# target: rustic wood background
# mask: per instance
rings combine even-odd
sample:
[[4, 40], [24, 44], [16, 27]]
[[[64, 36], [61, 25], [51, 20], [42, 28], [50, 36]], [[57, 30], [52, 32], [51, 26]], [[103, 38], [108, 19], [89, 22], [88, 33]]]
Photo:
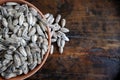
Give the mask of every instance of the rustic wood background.
[[58, 54], [57, 48], [55, 49], [55, 53], [52, 55], [50, 55], [43, 67], [35, 74], [26, 80], [120, 80], [119, 75], [120, 77], [120, 1], [114, 0], [26, 0], [29, 2], [33, 4], [38, 8], [45, 14], [45, 13], [49, 12], [55, 15], [55, 16], [58, 14], [62, 14], [63, 18], [67, 18], [67, 23], [66, 27], [70, 29], [70, 33], [66, 35], [68, 35], [71, 41], [67, 43], [63, 55]]

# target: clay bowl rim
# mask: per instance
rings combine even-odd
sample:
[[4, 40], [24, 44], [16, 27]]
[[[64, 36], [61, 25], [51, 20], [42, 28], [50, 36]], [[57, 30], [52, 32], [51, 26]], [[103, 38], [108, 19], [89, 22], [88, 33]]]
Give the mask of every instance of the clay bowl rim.
[[[38, 64], [35, 69], [34, 69], [30, 71], [26, 74], [22, 74], [22, 75], [11, 78], [8, 80], [23, 80], [31, 76], [37, 72], [43, 65], [47, 59], [49, 54], [51, 42], [50, 34], [50, 30], [47, 26], [48, 34], [48, 50], [45, 56], [44, 57], [44, 58], [41, 63], [42, 64]], [[16, 2], [22, 4], [26, 4], [30, 7], [32, 7], [37, 10], [40, 15], [44, 18], [44, 16], [40, 10], [32, 4], [24, 0], [0, 0], [0, 5], [1, 5], [7, 2]], [[4, 80], [5, 79], [0, 76], [0, 80]]]

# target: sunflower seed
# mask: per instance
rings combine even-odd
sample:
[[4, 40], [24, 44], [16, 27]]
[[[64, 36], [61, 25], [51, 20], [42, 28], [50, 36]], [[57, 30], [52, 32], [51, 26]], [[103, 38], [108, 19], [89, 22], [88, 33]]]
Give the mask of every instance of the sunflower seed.
[[13, 61], [10, 61], [6, 66], [7, 68], [13, 64]]
[[16, 47], [18, 45], [17, 41], [19, 40], [15, 37], [12, 37], [14, 34], [12, 34], [11, 37], [10, 37], [6, 39], [3, 41], [4, 45], [8, 47], [8, 46], [12, 45]]
[[61, 45], [61, 38], [58, 38], [57, 43], [58, 47], [62, 46]]
[[29, 10], [27, 4], [24, 5], [24, 6], [26, 10], [25, 11], [25, 16], [29, 16], [28, 15]]
[[30, 48], [34, 48], [33, 49], [37, 47], [38, 47], [36, 43], [31, 43], [29, 44]]
[[14, 14], [14, 18], [17, 18], [21, 15], [23, 15], [23, 12], [19, 12], [18, 14], [18, 12]]
[[56, 39], [57, 39], [58, 33], [57, 32], [53, 32], [53, 33], [52, 37]]
[[27, 57], [28, 59], [28, 63], [32, 64], [33, 62], [33, 58], [31, 53], [30, 48], [29, 46], [26, 46]]
[[8, 17], [9, 16], [16, 18], [15, 17], [14, 15], [18, 12], [17, 11], [13, 9], [14, 10], [10, 10], [8, 13]]
[[33, 21], [31, 25], [34, 26], [35, 25], [37, 21], [36, 17], [33, 17]]
[[68, 41], [69, 41], [69, 38], [64, 34], [63, 33], [62, 38], [63, 40]]
[[16, 54], [14, 56], [14, 66], [15, 64], [16, 68], [19, 68], [20, 64], [21, 66], [21, 61], [19, 56], [20, 55]]
[[65, 33], [69, 32], [69, 29], [65, 28], [61, 28], [60, 31]]
[[13, 31], [14, 30], [14, 26], [12, 24], [12, 18], [10, 16], [8, 19], [8, 25], [9, 29]]
[[3, 36], [5, 39], [9, 38], [8, 31], [9, 33], [9, 28], [5, 27], [7, 28], [3, 28], [2, 34], [3, 32]]
[[19, 10], [20, 6], [21, 5], [16, 4], [18, 5], [15, 5], [14, 9], [17, 10]]
[[4, 77], [6, 78], [4, 79], [9, 79], [10, 78], [18, 76], [14, 73], [5, 73]]
[[16, 50], [16, 47], [12, 45], [10, 45], [9, 48], [9, 50], [14, 51]]
[[28, 23], [24, 22], [23, 25], [26, 29], [26, 26], [28, 30]]
[[29, 70], [28, 69], [27, 63], [25, 62], [22, 67], [22, 70], [24, 74], [27, 74]]
[[8, 59], [6, 59], [2, 62], [3, 66], [5, 66], [11, 61]]
[[9, 60], [13, 60], [13, 59], [12, 55], [8, 54], [7, 55], [6, 53], [4, 57]]
[[37, 33], [42, 36], [44, 36], [44, 34], [39, 25], [36, 25]]
[[5, 51], [8, 53], [6, 54], [12, 55], [13, 53], [13, 51], [9, 50]]
[[50, 50], [50, 54], [53, 54], [54, 48], [53, 44], [52, 46], [51, 44]]
[[48, 45], [48, 40], [47, 39], [43, 39], [43, 43], [44, 45]]
[[59, 51], [62, 55], [63, 51], [63, 47], [59, 47]]
[[52, 14], [48, 17], [47, 22], [50, 23], [53, 18], [53, 15]]
[[54, 26], [55, 26], [54, 29], [55, 27], [54, 31], [56, 31], [60, 30], [61, 26], [59, 24], [55, 23]]
[[23, 23], [24, 19], [24, 15], [22, 15], [24, 14], [20, 15], [19, 20], [19, 25], [21, 26]]
[[28, 63], [29, 65], [33, 63], [33, 57], [34, 56], [30, 55], [26, 58], [28, 58]]
[[66, 23], [66, 21], [67, 20], [63, 19], [61, 21], [61, 26], [64, 27], [65, 27]]
[[31, 38], [27, 35], [22, 35], [22, 38], [27, 41], [31, 40], [29, 39]]
[[14, 72], [18, 75], [20, 75], [24, 72], [20, 69]]
[[22, 45], [19, 49], [20, 53], [24, 56], [25, 56], [26, 58], [27, 54], [23, 46]]
[[42, 43], [42, 48], [43, 48], [46, 53], [48, 49], [47, 45], [43, 44]]
[[5, 34], [5, 39], [9, 38], [9, 35], [7, 34]]
[[32, 27], [29, 32], [28, 35], [31, 36], [35, 34], [36, 32], [36, 28], [34, 27]]
[[22, 37], [27, 37], [28, 30], [28, 26], [25, 26], [24, 31], [23, 29]]
[[47, 18], [50, 16], [50, 13], [48, 13], [44, 15], [46, 19]]
[[2, 23], [4, 27], [8, 27], [8, 23], [6, 19], [4, 17], [2, 20]]
[[30, 24], [29, 27], [28, 31], [30, 31], [32, 27]]
[[39, 22], [39, 25], [43, 32], [47, 31], [47, 29], [45, 25], [41, 22]]
[[30, 70], [32, 70], [37, 66], [37, 62], [32, 63], [34, 64], [29, 65]]
[[37, 14], [37, 19], [40, 20], [43, 18], [40, 14]]
[[1, 72], [1, 76], [4, 77], [5, 76], [5, 72]]
[[40, 19], [40, 21], [44, 24], [42, 25], [48, 26], [50, 24], [46, 22], [48, 21], [47, 20], [43, 18]]
[[0, 73], [1, 73], [7, 69], [7, 67], [6, 66], [2, 66], [0, 69]]
[[8, 17], [7, 11], [5, 7], [3, 7], [2, 6], [1, 11], [3, 15], [3, 16]]
[[34, 16], [37, 16], [37, 10], [31, 7], [32, 8], [29, 8], [31, 12]]
[[53, 17], [49, 22], [49, 24], [52, 24], [53, 23], [55, 19]]
[[36, 53], [37, 59], [37, 63], [40, 64], [42, 60], [41, 59], [40, 53]]
[[27, 45], [25, 49], [28, 56], [31, 56], [32, 55], [30, 49], [29, 45], [28, 47]]
[[22, 46], [26, 46], [27, 45], [26, 41], [22, 38], [21, 37], [19, 41], [21, 45]]
[[18, 32], [17, 33], [17, 34], [19, 37], [22, 36], [23, 28], [19, 28]]
[[62, 15], [58, 14], [55, 21], [56, 23], [60, 23], [59, 22], [61, 18], [61, 16]]
[[33, 61], [36, 62], [37, 62], [37, 57], [36, 53], [31, 54], [33, 55]]
[[44, 33], [46, 39], [47, 38], [48, 40], [48, 35], [45, 31]]
[[27, 22], [28, 20], [29, 25], [32, 25], [33, 21], [33, 18], [32, 13], [29, 13], [27, 17]]
[[15, 33], [17, 33], [18, 29], [19, 31], [20, 26], [18, 25], [17, 24], [13, 31]]
[[18, 12], [22, 12], [26, 11], [26, 9], [24, 5], [21, 5], [19, 9], [18, 8]]
[[37, 30], [41, 32], [38, 33], [43, 32], [40, 34], [44, 37], [48, 38], [48, 36], [46, 32], [47, 30], [46, 26], [42, 24], [44, 23], [40, 22], [39, 23], [39, 24], [41, 31], [40, 30]]
[[52, 43], [57, 41], [57, 39], [56, 38], [52, 38], [51, 41]]
[[16, 39], [17, 41], [17, 37], [16, 34], [12, 34], [11, 37], [12, 39]]
[[33, 35], [32, 38], [32, 42], [35, 43], [36, 43], [38, 35], [37, 37], [37, 35]]
[[9, 6], [10, 5], [15, 6], [13, 5], [18, 5], [18, 3], [14, 2], [8, 2], [5, 4]]
[[65, 45], [65, 40], [61, 39], [61, 45], [59, 46], [64, 47]]
[[21, 64], [24, 64], [25, 60], [25, 58], [20, 52], [16, 51], [14, 52], [19, 55], [21, 62]]
[[[42, 55], [45, 55], [45, 50], [43, 48], [41, 51]], [[43, 57], [42, 58], [43, 60]]]
[[64, 35], [65, 35], [63, 32], [59, 31], [58, 30], [57, 35], [59, 38]]
[[40, 35], [38, 38], [38, 41], [41, 43], [43, 43], [44, 40], [43, 39]]
[[40, 48], [37, 46], [38, 47], [34, 47], [31, 51], [33, 53], [39, 53], [40, 52]]

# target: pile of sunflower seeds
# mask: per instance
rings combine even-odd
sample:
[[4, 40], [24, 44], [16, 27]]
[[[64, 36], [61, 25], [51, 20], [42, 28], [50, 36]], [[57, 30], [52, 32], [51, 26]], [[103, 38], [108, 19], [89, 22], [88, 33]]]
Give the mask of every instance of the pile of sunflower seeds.
[[[1, 76], [7, 79], [14, 77], [18, 76], [16, 75], [26, 74], [31, 70], [33, 70], [37, 65], [41, 63], [48, 49], [48, 40], [47, 27], [45, 26], [49, 26], [51, 33], [51, 41], [52, 43], [50, 53], [53, 54], [54, 48], [53, 43], [57, 42], [57, 44], [59, 48], [59, 52], [62, 53], [63, 53], [63, 49], [65, 45], [65, 41], [69, 41], [69, 38], [64, 34], [70, 31], [66, 28], [65, 29], [66, 20], [64, 19], [61, 20], [61, 16], [62, 15], [58, 15], [55, 20], [52, 14], [48, 13], [44, 15], [45, 17], [46, 18], [42, 18], [40, 14], [33, 8], [32, 7], [28, 7], [27, 4], [19, 4], [15, 2], [8, 2], [0, 6], [0, 72]], [[61, 21], [61, 26], [59, 25], [60, 21]]]
[[67, 34], [64, 34], [69, 32], [69, 29], [67, 28], [65, 28], [66, 22], [66, 20], [64, 19], [61, 20], [61, 15], [60, 14], [56, 16], [58, 17], [54, 18], [53, 14], [48, 13], [44, 15], [46, 20], [47, 21], [43, 20], [41, 21], [44, 22], [44, 25], [46, 21], [47, 22], [46, 25], [47, 26], [50, 28], [51, 34], [51, 43], [52, 43], [51, 47], [50, 54], [53, 54], [54, 50], [54, 43], [57, 43], [57, 45], [59, 49], [59, 53], [61, 53], [62, 55], [63, 51], [63, 50], [65, 46], [65, 41], [69, 41], [69, 38], [65, 35]]

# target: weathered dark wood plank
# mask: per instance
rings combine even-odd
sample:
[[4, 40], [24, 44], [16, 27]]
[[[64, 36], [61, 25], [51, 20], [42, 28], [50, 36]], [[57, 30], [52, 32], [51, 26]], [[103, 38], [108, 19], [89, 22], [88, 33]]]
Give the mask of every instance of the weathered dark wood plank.
[[70, 30], [70, 34], [67, 34], [71, 40], [66, 45], [65, 50], [63, 55], [59, 55], [57, 49], [58, 51], [57, 47], [55, 50], [55, 54], [49, 56], [44, 66], [35, 74], [26, 80], [40, 80], [38, 79], [45, 80], [116, 80], [120, 73], [120, 1], [112, 0], [41, 0], [26, 0], [33, 4], [38, 8], [44, 13], [50, 12], [51, 13], [55, 15], [55, 16], [60, 13], [63, 17], [67, 19], [67, 26]]

